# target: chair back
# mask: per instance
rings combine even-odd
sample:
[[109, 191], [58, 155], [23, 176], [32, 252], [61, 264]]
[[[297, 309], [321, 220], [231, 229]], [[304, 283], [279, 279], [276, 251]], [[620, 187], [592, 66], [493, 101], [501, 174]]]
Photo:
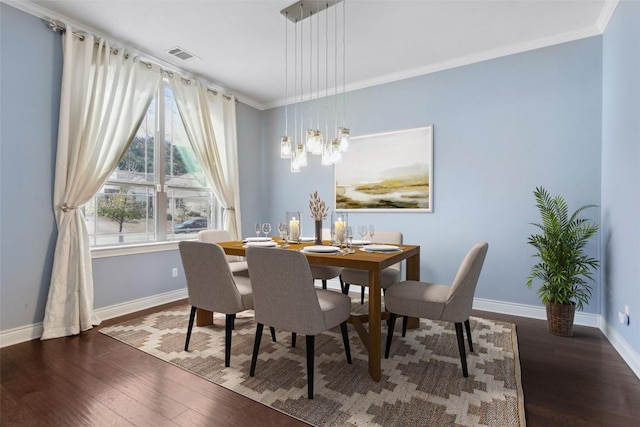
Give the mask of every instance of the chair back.
[[[198, 232], [198, 240], [205, 243], [213, 243], [224, 242], [233, 240], [228, 230], [222, 229], [211, 229], [207, 230], [203, 230]], [[226, 255], [227, 262], [235, 262], [241, 260], [238, 256]]]
[[488, 242], [480, 242], [473, 246], [467, 254], [461, 264], [449, 291], [448, 297], [442, 314], [441, 319], [456, 322], [461, 322], [467, 320], [471, 312], [475, 290], [488, 248]]
[[400, 244], [404, 243], [403, 242], [403, 235], [401, 232], [393, 231], [375, 231], [374, 236], [371, 240], [373, 244], [374, 243]]
[[232, 237], [228, 231], [224, 229], [212, 229], [208, 230], [203, 230], [198, 232], [198, 240], [207, 243], [216, 243], [226, 241], [231, 241]]
[[189, 301], [192, 306], [212, 311], [229, 314], [236, 313], [243, 310], [243, 306], [241, 296], [237, 288], [227, 262], [224, 251], [220, 246], [214, 243], [209, 243], [186, 241], [179, 242], [179, 248], [187, 283]]
[[308, 261], [302, 253], [284, 249], [270, 248], [250, 247], [245, 251], [252, 283], [255, 315], [256, 321], [274, 328], [306, 335], [315, 335], [326, 330], [324, 315], [320, 307]]

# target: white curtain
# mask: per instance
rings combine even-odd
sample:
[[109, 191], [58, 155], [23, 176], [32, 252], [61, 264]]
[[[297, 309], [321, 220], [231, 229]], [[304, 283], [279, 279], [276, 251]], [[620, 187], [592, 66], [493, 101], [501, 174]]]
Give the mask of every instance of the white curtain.
[[169, 79], [172, 90], [192, 147], [218, 200], [224, 209], [223, 219], [224, 223], [224, 228], [230, 232], [232, 238], [236, 239], [240, 238], [241, 223], [240, 219], [236, 121], [235, 98], [207, 89], [202, 83], [195, 80], [187, 80], [177, 75]]
[[64, 55], [53, 204], [58, 228], [52, 274], [43, 323], [42, 340], [77, 334], [100, 323], [93, 311], [93, 284], [90, 245], [84, 215], [78, 208], [90, 200], [114, 170], [134, 136], [162, 79], [159, 69], [139, 62], [125, 52], [112, 50], [108, 43], [85, 34], [83, 41], [75, 36], [68, 25], [63, 38]]

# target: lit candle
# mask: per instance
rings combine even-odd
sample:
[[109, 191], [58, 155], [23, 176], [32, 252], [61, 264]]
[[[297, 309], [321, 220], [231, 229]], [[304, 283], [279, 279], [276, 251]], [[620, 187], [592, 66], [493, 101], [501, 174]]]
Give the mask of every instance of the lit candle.
[[335, 223], [335, 237], [338, 242], [344, 242], [345, 238], [345, 229], [346, 225], [345, 221], [343, 221], [341, 217]]
[[289, 224], [290, 236], [291, 240], [296, 241], [298, 240], [300, 235], [299, 220], [298, 220], [294, 217], [290, 220]]

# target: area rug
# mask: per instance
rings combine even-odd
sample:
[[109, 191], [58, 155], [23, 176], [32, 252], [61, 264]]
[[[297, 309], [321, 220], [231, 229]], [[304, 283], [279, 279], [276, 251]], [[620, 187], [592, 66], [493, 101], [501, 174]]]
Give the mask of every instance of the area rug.
[[[470, 321], [475, 352], [468, 354], [469, 378], [462, 377], [454, 324], [421, 320], [420, 328], [407, 331], [407, 337], [401, 338], [399, 325], [392, 344], [390, 359], [382, 359], [382, 381], [374, 382], [368, 374], [367, 354], [355, 330], [349, 325], [349, 331], [353, 365], [347, 364], [339, 327], [316, 336], [314, 400], [307, 399], [305, 339], [298, 338], [296, 348], [291, 348], [290, 333], [277, 332], [277, 342], [272, 342], [268, 327], [264, 331], [255, 376], [251, 379], [249, 372], [255, 333], [255, 324], [252, 310], [237, 315], [233, 336], [230, 367], [224, 368], [224, 316], [216, 313], [213, 326], [194, 327], [188, 352], [183, 351], [188, 321], [189, 306], [187, 304], [99, 330], [105, 334], [247, 397], [314, 426], [525, 426], [524, 405], [515, 324], [472, 317]], [[367, 306], [354, 300], [353, 309], [358, 310]], [[383, 342], [387, 334], [383, 327]]]

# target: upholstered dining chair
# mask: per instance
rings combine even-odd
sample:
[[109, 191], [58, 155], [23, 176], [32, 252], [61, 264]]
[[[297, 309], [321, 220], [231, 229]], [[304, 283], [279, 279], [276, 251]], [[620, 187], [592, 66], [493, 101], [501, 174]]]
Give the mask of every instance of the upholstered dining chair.
[[[180, 241], [179, 248], [187, 283], [188, 297], [191, 308], [184, 350], [188, 351], [195, 315], [198, 308], [214, 312], [224, 313], [226, 317], [225, 326], [225, 367], [230, 366], [230, 354], [232, 334], [236, 313], [253, 308], [253, 298], [250, 280], [248, 276], [233, 276], [223, 250], [218, 244], [211, 243]], [[272, 337], [275, 341], [275, 329], [271, 329]]]
[[455, 326], [463, 374], [464, 377], [468, 377], [467, 363], [462, 325], [464, 322], [468, 339], [469, 349], [473, 353], [473, 346], [469, 321], [475, 290], [488, 248], [488, 243], [480, 242], [473, 246], [463, 260], [451, 286], [417, 281], [406, 281], [391, 285], [387, 289], [385, 295], [386, 308], [390, 313], [389, 326], [385, 351], [385, 359], [389, 356], [395, 322], [398, 314], [403, 316], [402, 336], [406, 336], [407, 318], [413, 317], [454, 322]]
[[[342, 290], [344, 290], [344, 285], [341, 277], [341, 273], [344, 269], [340, 267], [328, 266], [314, 265], [310, 265], [312, 276], [314, 280], [321, 280], [322, 285], [322, 289], [327, 289], [327, 281], [334, 278], [338, 277], [340, 281], [340, 285]], [[322, 229], [322, 240], [330, 240], [330, 229], [324, 228], [326, 229]]]
[[[205, 243], [215, 243], [229, 241], [233, 240], [229, 231], [222, 229], [212, 229], [208, 230], [203, 230], [198, 232], [198, 240]], [[240, 257], [230, 255], [226, 255], [226, 258], [229, 264], [229, 268], [234, 276], [248, 276], [248, 267], [246, 261]]]
[[351, 365], [350, 347], [346, 322], [350, 315], [351, 301], [346, 295], [328, 290], [318, 289], [313, 286], [313, 279], [307, 259], [302, 253], [283, 249], [250, 247], [246, 253], [254, 294], [254, 308], [257, 325], [250, 371], [250, 376], [254, 377], [264, 324], [265, 325], [292, 332], [292, 345], [295, 341], [296, 334], [304, 334], [306, 338], [306, 347], [308, 390], [308, 398], [313, 400], [314, 368], [314, 356], [315, 336], [340, 324], [347, 361]]
[[[350, 285], [357, 285], [361, 286], [361, 304], [364, 304], [365, 288], [369, 286], [369, 271], [363, 270], [346, 268], [342, 270], [341, 277], [343, 284], [342, 288], [344, 293], [348, 295]], [[402, 263], [397, 263], [382, 270], [381, 275], [381, 288], [384, 290], [389, 286], [401, 280], [401, 267]], [[374, 235], [375, 242], [393, 244], [403, 244], [403, 237], [402, 233], [395, 231], [376, 231]]]

